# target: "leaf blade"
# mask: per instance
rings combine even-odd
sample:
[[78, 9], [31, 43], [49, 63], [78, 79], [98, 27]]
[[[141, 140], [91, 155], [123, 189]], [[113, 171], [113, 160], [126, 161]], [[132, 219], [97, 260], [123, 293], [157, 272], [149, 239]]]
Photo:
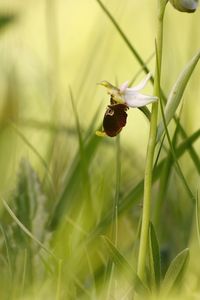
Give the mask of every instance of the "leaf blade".
[[149, 240], [150, 258], [150, 265], [151, 277], [153, 281], [153, 286], [154, 284], [155, 288], [159, 288], [161, 276], [161, 267], [160, 250], [159, 245], [155, 230], [153, 225], [151, 222], [149, 229]]
[[148, 288], [144, 285], [140, 278], [137, 276], [136, 272], [130, 265], [124, 257], [110, 240], [110, 239], [105, 236], [102, 236], [102, 237], [109, 252], [109, 253], [117, 267], [119, 267], [122, 271], [126, 277], [128, 281], [132, 284], [134, 284], [134, 286], [137, 292], [143, 292], [147, 293], [148, 292]]
[[[181, 100], [186, 87], [193, 72], [200, 58], [200, 50], [187, 64], [180, 74], [172, 89], [168, 98], [167, 104], [166, 104], [164, 112], [166, 122], [167, 126], [171, 120], [175, 115], [175, 113]], [[159, 140], [164, 131], [164, 125], [163, 121], [159, 124], [158, 129], [157, 136], [157, 140]]]
[[184, 273], [186, 264], [189, 258], [189, 250], [190, 249], [186, 248], [177, 255], [172, 261], [165, 275], [162, 286], [165, 294], [167, 294], [171, 292], [180, 281]]

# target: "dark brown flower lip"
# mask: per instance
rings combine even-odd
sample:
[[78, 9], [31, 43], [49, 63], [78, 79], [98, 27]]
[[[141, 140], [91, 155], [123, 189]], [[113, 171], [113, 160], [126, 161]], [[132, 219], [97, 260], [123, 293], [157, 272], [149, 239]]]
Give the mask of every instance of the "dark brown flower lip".
[[128, 110], [128, 106], [125, 104], [110, 104], [108, 106], [104, 116], [103, 123], [103, 129], [107, 136], [114, 137], [118, 134], [119, 134], [123, 127], [126, 125], [127, 115], [126, 111]]

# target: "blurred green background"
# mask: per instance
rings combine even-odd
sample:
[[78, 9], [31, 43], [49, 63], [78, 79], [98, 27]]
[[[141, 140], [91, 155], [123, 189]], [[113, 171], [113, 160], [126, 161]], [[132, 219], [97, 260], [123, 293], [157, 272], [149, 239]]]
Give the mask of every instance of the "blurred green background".
[[[52, 257], [39, 251], [8, 215], [3, 205], [0, 206], [1, 218], [1, 243], [2, 295], [0, 299], [39, 299], [46, 296], [50, 299], [122, 299], [119, 289], [125, 294], [126, 286], [122, 280], [116, 297], [105, 296], [105, 286], [106, 253], [99, 235], [109, 233], [116, 192], [122, 202], [143, 177], [149, 126], [148, 122], [138, 109], [130, 109], [128, 113], [128, 123], [120, 135], [120, 145], [116, 139], [95, 137], [95, 131], [101, 126], [105, 110], [109, 100], [104, 89], [96, 84], [103, 79], [115, 84], [136, 78], [134, 84], [144, 77], [141, 67], [97, 2], [93, 0], [18, 0], [0, 0], [0, 68], [0, 195], [11, 207], [21, 222], [54, 252], [56, 256], [62, 259], [62, 272], [58, 273]], [[153, 188], [154, 198], [161, 197], [162, 205], [156, 227], [163, 255], [163, 270], [177, 252], [190, 245], [192, 250], [188, 279], [188, 299], [198, 299], [199, 265], [197, 240], [194, 217], [194, 207], [173, 167], [162, 191], [158, 180]], [[200, 9], [193, 14], [181, 14], [168, 4], [165, 17], [164, 28], [162, 87], [167, 96], [184, 66], [199, 49], [200, 41]], [[156, 1], [148, 0], [103, 1], [144, 61], [147, 61], [154, 51], [156, 24]], [[127, 259], [133, 262], [138, 245], [137, 231], [141, 210], [142, 193], [132, 203], [125, 204], [118, 221], [118, 241], [120, 250], [127, 255]], [[200, 128], [200, 69], [198, 65], [184, 93], [180, 121], [188, 136]], [[180, 163], [189, 185], [195, 194], [200, 185], [198, 171], [189, 154], [185, 153], [180, 159]], [[96, 228], [99, 224], [103, 224], [94, 235], [96, 240], [90, 244], [84, 243], [85, 234]], [[155, 56], [147, 65], [154, 74]], [[200, 154], [200, 139], [193, 144], [197, 154]], [[150, 82], [144, 92], [152, 94], [152, 87]], [[53, 232], [49, 228], [53, 218], [56, 225]], [[100, 278], [100, 290], [92, 284]], [[175, 125], [171, 124], [169, 128], [173, 136]], [[120, 172], [120, 187], [116, 182]], [[108, 212], [108, 221], [102, 221]], [[163, 151], [161, 158], [166, 157]], [[118, 151], [120, 146], [120, 159]]]

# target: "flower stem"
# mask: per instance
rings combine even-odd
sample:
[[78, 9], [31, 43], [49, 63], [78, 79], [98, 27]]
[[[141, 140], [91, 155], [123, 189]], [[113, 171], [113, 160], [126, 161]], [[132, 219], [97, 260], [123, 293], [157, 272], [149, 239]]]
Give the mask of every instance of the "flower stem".
[[[156, 102], [152, 104], [152, 109], [150, 127], [149, 137], [147, 149], [146, 162], [144, 178], [144, 197], [143, 204], [142, 221], [141, 230], [139, 251], [138, 264], [138, 275], [143, 281], [145, 278], [145, 266], [147, 254], [148, 242], [148, 236], [150, 217], [151, 200], [152, 182], [152, 175], [154, 155], [156, 142], [157, 126], [158, 107], [158, 103]], [[161, 0], [158, 0], [158, 10], [156, 46], [157, 60], [155, 69], [154, 90], [154, 95], [160, 97], [160, 75], [162, 55], [162, 50], [163, 28], [163, 19], [164, 15], [165, 5], [161, 6]]]

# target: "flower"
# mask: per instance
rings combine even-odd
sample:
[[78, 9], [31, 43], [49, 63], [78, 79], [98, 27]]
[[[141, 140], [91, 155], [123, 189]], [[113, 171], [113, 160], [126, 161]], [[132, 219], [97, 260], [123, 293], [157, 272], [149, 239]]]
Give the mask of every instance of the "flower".
[[130, 88], [128, 87], [129, 81], [124, 82], [119, 88], [114, 86], [106, 81], [101, 81], [99, 84], [107, 88], [107, 91], [110, 96], [110, 105], [108, 105], [107, 109], [104, 115], [103, 124], [103, 131], [98, 131], [95, 133], [99, 136], [103, 136], [107, 135], [113, 137], [117, 135], [122, 129], [126, 124], [127, 115], [126, 111], [131, 107], [133, 108], [137, 107], [141, 107], [149, 104], [158, 100], [158, 97], [145, 95], [138, 92], [143, 89], [146, 85], [151, 76], [150, 72], [143, 81], [141, 81], [137, 86]]
[[198, 0], [170, 0], [170, 3], [178, 10], [182, 12], [186, 12], [190, 13], [195, 12], [196, 8], [197, 10], [198, 4]]

